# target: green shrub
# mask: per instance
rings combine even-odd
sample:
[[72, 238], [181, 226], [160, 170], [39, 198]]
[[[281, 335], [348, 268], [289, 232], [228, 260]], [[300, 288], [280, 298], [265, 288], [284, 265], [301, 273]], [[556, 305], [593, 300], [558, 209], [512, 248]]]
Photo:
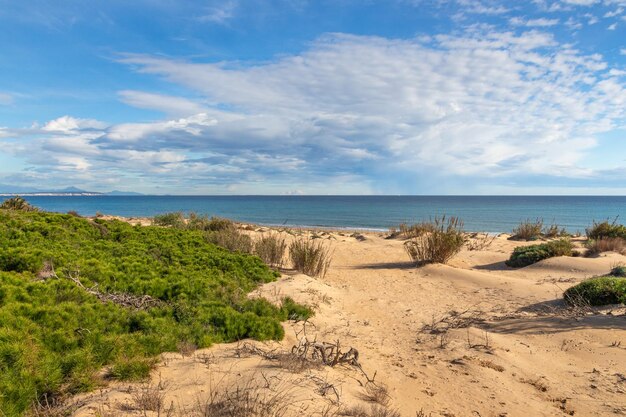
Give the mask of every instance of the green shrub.
[[602, 222], [598, 223], [594, 221], [592, 227], [586, 229], [586, 233], [588, 238], [593, 240], [597, 240], [605, 238], [615, 238], [626, 239], [626, 226], [620, 224], [616, 224], [616, 220], [611, 223], [607, 221]]
[[154, 216], [153, 220], [153, 224], [160, 226], [166, 226], [181, 229], [185, 227], [185, 220], [184, 216], [182, 212], [170, 212], [172, 213], [167, 213], [160, 215]]
[[263, 235], [254, 242], [254, 253], [258, 256], [268, 265], [277, 268], [282, 268], [287, 245], [285, 239], [276, 233], [271, 233], [269, 234]]
[[447, 221], [445, 216], [441, 218], [436, 218], [432, 224], [432, 231], [413, 238], [404, 243], [405, 250], [410, 257], [418, 266], [430, 263], [446, 263], [449, 259], [460, 251], [465, 243], [466, 239], [463, 230], [463, 222], [459, 219], [455, 217], [450, 217]]
[[586, 280], [570, 288], [564, 292], [564, 299], [570, 304], [575, 305], [586, 304], [596, 306], [614, 304], [626, 304], [626, 278], [620, 277], [599, 277]]
[[216, 231], [235, 230], [236, 226], [234, 222], [226, 218], [214, 217], [209, 218], [205, 215], [198, 215], [192, 211], [189, 215], [186, 225], [186, 228], [191, 230], [210, 231]]
[[19, 196], [15, 196], [5, 200], [0, 205], [0, 209], [12, 210], [25, 211], [37, 211], [38, 209], [29, 204], [25, 199]]
[[294, 269], [312, 277], [325, 277], [332, 260], [332, 254], [330, 248], [321, 241], [305, 237], [301, 237], [294, 240], [289, 247], [289, 255]]
[[569, 239], [561, 239], [541, 244], [526, 246], [516, 247], [511, 255], [509, 260], [506, 261], [506, 265], [517, 268], [527, 266], [551, 257], [562, 256], [572, 256], [573, 245]]
[[281, 310], [284, 314], [285, 319], [303, 321], [311, 318], [314, 314], [313, 310], [309, 307], [298, 304], [290, 297], [284, 297], [282, 303]]
[[615, 265], [611, 270], [609, 274], [609, 276], [618, 277], [626, 277], [626, 266], [622, 265]]
[[538, 219], [534, 221], [528, 220], [522, 222], [513, 230], [511, 238], [513, 240], [525, 240], [527, 241], [540, 239], [542, 235], [543, 225], [543, 219]]
[[[274, 280], [277, 274], [256, 257], [229, 252], [206, 242], [204, 232], [168, 227], [136, 227], [120, 221], [89, 220], [65, 214], [0, 210], [0, 415], [21, 416], [38, 400], [60, 397], [96, 388], [98, 380], [96, 376], [103, 367], [109, 367], [111, 376], [120, 379], [143, 379], [149, 372], [155, 356], [164, 351], [175, 351], [182, 340], [201, 348], [217, 343], [249, 337], [261, 340], [281, 339], [285, 333], [280, 323], [292, 314], [304, 315], [298, 306], [287, 301], [280, 309], [263, 300], [252, 302], [245, 296], [261, 283]], [[156, 307], [138, 310], [110, 302], [103, 302], [77, 285], [70, 277], [77, 278], [86, 289], [95, 286], [104, 294], [122, 294], [134, 297], [150, 296], [160, 301]], [[56, 275], [47, 273], [52, 265]]]

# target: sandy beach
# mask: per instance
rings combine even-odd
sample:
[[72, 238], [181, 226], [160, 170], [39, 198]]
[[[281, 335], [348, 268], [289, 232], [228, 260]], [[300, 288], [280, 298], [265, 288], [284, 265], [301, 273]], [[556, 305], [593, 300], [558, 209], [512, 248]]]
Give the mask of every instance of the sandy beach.
[[[286, 338], [281, 342], [266, 343], [247, 341], [163, 355], [149, 382], [138, 384], [112, 383], [101, 390], [78, 398], [77, 416], [156, 415], [160, 413], [141, 409], [139, 396], [161, 395], [164, 415], [211, 415], [206, 408], [214, 397], [244, 388], [258, 397], [286, 404], [281, 412], [267, 415], [358, 415], [358, 406], [374, 415], [429, 416], [593, 416], [626, 415], [626, 311], [616, 306], [590, 309], [569, 309], [562, 301], [562, 291], [586, 278], [607, 273], [614, 265], [626, 262], [626, 257], [610, 252], [595, 258], [561, 257], [545, 260], [528, 267], [515, 270], [504, 265], [514, 247], [528, 243], [507, 240], [507, 235], [499, 235], [488, 248], [476, 251], [463, 250], [446, 265], [432, 265], [416, 268], [409, 260], [400, 239], [386, 239], [385, 233], [315, 232], [333, 248], [333, 262], [325, 278], [314, 278], [285, 269], [278, 281], [264, 285], [254, 294], [276, 302], [286, 296], [315, 307], [316, 315], [306, 323], [285, 322]], [[305, 335], [310, 340], [339, 344], [343, 353], [350, 348], [358, 349], [360, 369], [352, 365], [316, 366], [290, 362], [279, 355], [297, 346]], [[247, 233], [268, 232], [265, 227]]]

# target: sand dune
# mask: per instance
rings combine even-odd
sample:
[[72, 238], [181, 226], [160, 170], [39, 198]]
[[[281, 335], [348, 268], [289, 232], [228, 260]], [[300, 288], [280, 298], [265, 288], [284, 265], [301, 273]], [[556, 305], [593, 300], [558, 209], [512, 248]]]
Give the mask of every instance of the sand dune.
[[[568, 312], [560, 299], [564, 289], [588, 277], [603, 274], [626, 257], [613, 253], [595, 258], [554, 258], [514, 271], [503, 264], [517, 243], [500, 236], [486, 251], [463, 251], [447, 265], [431, 265], [416, 269], [409, 261], [400, 240], [384, 239], [380, 234], [366, 233], [361, 241], [341, 232], [327, 235], [335, 251], [332, 266], [324, 279], [315, 279], [287, 270], [279, 281], [262, 286], [256, 294], [275, 301], [285, 296], [315, 306], [317, 312], [306, 330], [311, 337], [358, 349], [363, 371], [388, 388], [391, 409], [397, 409], [402, 416], [413, 416], [422, 409], [425, 416], [597, 416], [626, 415], [626, 316], [623, 309], [605, 308], [583, 316]], [[330, 415], [341, 407], [359, 405], [370, 407], [364, 387], [367, 378], [352, 366], [324, 367], [290, 372], [278, 361], [265, 359], [249, 346], [273, 352], [290, 349], [302, 335], [302, 323], [286, 324], [287, 337], [280, 343], [242, 342], [200, 350], [187, 357], [168, 353], [153, 374], [152, 387], [161, 382], [165, 405], [177, 411], [172, 415], [193, 415], [213, 392], [256, 383], [264, 396], [282, 393], [289, 399], [289, 415]], [[98, 393], [82, 397], [77, 416], [143, 414], [135, 405], [142, 384], [112, 384]]]

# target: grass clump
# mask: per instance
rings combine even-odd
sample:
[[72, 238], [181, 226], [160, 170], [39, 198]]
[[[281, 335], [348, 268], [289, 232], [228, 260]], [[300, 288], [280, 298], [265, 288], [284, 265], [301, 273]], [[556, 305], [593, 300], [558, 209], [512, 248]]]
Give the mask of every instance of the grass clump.
[[286, 253], [287, 245], [285, 239], [280, 236], [280, 234], [274, 233], [264, 234], [254, 242], [254, 253], [258, 256], [268, 265], [275, 268], [280, 268], [283, 266], [285, 251]]
[[564, 300], [570, 304], [577, 305], [582, 302], [588, 305], [597, 306], [615, 304], [626, 304], [626, 278], [622, 277], [607, 276], [588, 279], [570, 288], [564, 292]]
[[413, 261], [417, 263], [418, 266], [430, 263], [445, 263], [461, 250], [466, 240], [463, 230], [463, 222], [454, 216], [447, 219], [444, 215], [442, 218], [435, 218], [432, 224], [432, 231], [413, 238], [404, 243], [405, 250]]
[[564, 238], [552, 241], [545, 243], [535, 245], [516, 247], [510, 257], [510, 259], [505, 262], [508, 266], [517, 268], [527, 266], [551, 257], [562, 256], [572, 256], [573, 245], [569, 239]]
[[[17, 416], [26, 414], [35, 404], [96, 388], [99, 383], [98, 372], [106, 366], [110, 377], [122, 380], [143, 379], [148, 375], [159, 352], [176, 351], [182, 341], [198, 347], [250, 337], [258, 340], [281, 339], [285, 334], [280, 322], [292, 316], [306, 317], [309, 311], [290, 300], [278, 308], [265, 300], [249, 300], [246, 295], [261, 283], [273, 281], [278, 275], [256, 257], [227, 251], [205, 241], [205, 232], [172, 227], [134, 226], [118, 221], [90, 220], [70, 215], [2, 209], [0, 217], [0, 415]], [[115, 300], [124, 295], [137, 299], [146, 296], [158, 301], [147, 307], [131, 307]], [[96, 297], [96, 293], [113, 295], [108, 298]]]
[[527, 219], [519, 224], [512, 232], [511, 240], [523, 240], [527, 241], [536, 240], [540, 239], [542, 237], [543, 223], [543, 219], [537, 219], [534, 221]]
[[289, 255], [293, 265], [294, 269], [310, 276], [317, 277], [325, 277], [332, 260], [332, 254], [330, 248], [321, 241], [305, 237], [301, 237], [294, 240], [289, 246]]
[[185, 226], [185, 218], [182, 212], [172, 212], [170, 213], [166, 213], [161, 215], [157, 215], [153, 217], [153, 224], [159, 226], [170, 227], [179, 229], [183, 229]]
[[253, 242], [251, 237], [241, 232], [235, 228], [227, 229], [207, 232], [205, 236], [207, 241], [223, 248], [227, 249], [232, 252], [236, 252], [248, 254], [253, 253]]
[[588, 249], [585, 255], [588, 256], [594, 256], [604, 252], [614, 252], [622, 254], [626, 254], [626, 242], [624, 239], [620, 238], [602, 237], [604, 238], [594, 239], [588, 240], [585, 245]]
[[613, 238], [626, 239], [626, 226], [617, 223], [617, 218], [611, 224], [607, 221], [598, 223], [594, 221], [592, 227], [586, 229], [586, 234], [588, 238], [592, 240], [596, 240], [608, 238]]

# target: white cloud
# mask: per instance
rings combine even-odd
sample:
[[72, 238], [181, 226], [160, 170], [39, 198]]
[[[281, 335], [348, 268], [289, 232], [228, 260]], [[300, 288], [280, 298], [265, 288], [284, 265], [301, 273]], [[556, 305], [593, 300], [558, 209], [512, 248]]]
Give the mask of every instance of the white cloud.
[[27, 158], [36, 168], [49, 172], [74, 170], [83, 175], [106, 175], [131, 176], [183, 192], [213, 186], [224, 192], [280, 192], [293, 189], [316, 193], [337, 185], [335, 192], [418, 191], [415, 179], [441, 177], [502, 179], [532, 175], [568, 178], [593, 178], [595, 169], [585, 165], [584, 157], [597, 143], [596, 135], [624, 125], [626, 114], [626, 90], [618, 74], [608, 67], [600, 55], [586, 55], [556, 41], [551, 35], [534, 30], [518, 35], [511, 32], [492, 32], [475, 28], [462, 36], [441, 35], [429, 38], [401, 39], [334, 34], [317, 39], [305, 52], [263, 63], [194, 63], [153, 56], [133, 55], [122, 59], [142, 73], [155, 75], [194, 92], [196, 99], [172, 97], [134, 91], [120, 92], [125, 103], [183, 116], [150, 122], [117, 124], [106, 128], [101, 122], [63, 117], [47, 123], [33, 143], [14, 143], [9, 151]]
[[234, 0], [226, 0], [210, 7], [206, 11], [206, 13], [199, 17], [198, 20], [208, 22], [220, 24], [224, 24], [235, 16], [235, 12], [238, 6], [238, 2]]
[[8, 105], [6, 106], [13, 104], [14, 100], [14, 99], [13, 95], [6, 93], [4, 93], [0, 92], [0, 105]]
[[616, 29], [617, 27], [617, 23], [614, 23], [610, 25], [607, 28], [607, 30], [611, 30], [612, 31]]
[[54, 120], [48, 122], [42, 129], [46, 131], [51, 131], [64, 133], [68, 133], [85, 129], [102, 129], [106, 127], [105, 123], [96, 120], [88, 119], [80, 119], [71, 117], [66, 115]]
[[519, 17], [514, 17], [509, 20], [510, 24], [516, 26], [539, 27], [548, 27], [557, 25], [560, 21], [557, 19], [548, 19], [544, 18], [532, 19], [527, 20]]
[[191, 100], [185, 98], [144, 92], [131, 90], [124, 90], [119, 93], [120, 99], [127, 104], [139, 108], [150, 109], [160, 111], [170, 116], [186, 116], [201, 113], [206, 110], [203, 106]]

